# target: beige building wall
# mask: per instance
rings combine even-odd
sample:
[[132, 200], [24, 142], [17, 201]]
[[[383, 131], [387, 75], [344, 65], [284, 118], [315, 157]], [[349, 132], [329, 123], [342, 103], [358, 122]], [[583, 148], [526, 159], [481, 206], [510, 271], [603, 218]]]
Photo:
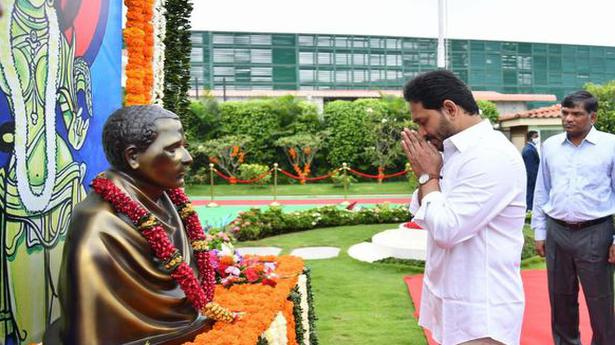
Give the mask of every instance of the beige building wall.
[[510, 139], [514, 146], [520, 151], [522, 150], [525, 145], [526, 141], [526, 137], [528, 130], [528, 126], [518, 126], [510, 128]]

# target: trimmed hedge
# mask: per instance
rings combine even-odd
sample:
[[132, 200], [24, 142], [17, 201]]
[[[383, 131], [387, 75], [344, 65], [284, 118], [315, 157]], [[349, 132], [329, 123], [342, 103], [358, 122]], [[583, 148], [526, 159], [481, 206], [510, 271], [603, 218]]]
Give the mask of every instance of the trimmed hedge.
[[271, 207], [264, 211], [259, 208], [252, 208], [248, 211], [240, 214], [231, 224], [227, 225], [227, 231], [231, 232], [239, 241], [256, 240], [275, 235], [312, 229], [316, 228], [363, 224], [399, 223], [407, 221], [411, 218], [406, 206], [386, 204], [380, 204], [372, 208], [362, 208], [357, 211], [347, 209], [336, 206], [326, 206], [290, 213], [283, 213], [281, 207]]
[[221, 128], [220, 135], [236, 135], [240, 134], [249, 136], [254, 139], [247, 146], [250, 153], [246, 158], [247, 162], [263, 164], [272, 164], [280, 159], [274, 142], [282, 137], [299, 133], [315, 133], [320, 130], [322, 126], [318, 118], [316, 106], [305, 101], [300, 101], [291, 96], [272, 99], [263, 99], [239, 102], [235, 101], [222, 103], [219, 107]]

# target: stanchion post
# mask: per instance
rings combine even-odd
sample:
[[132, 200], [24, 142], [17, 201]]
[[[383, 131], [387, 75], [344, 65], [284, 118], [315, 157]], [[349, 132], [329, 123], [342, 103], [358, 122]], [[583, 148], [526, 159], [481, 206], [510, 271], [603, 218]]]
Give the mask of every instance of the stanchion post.
[[272, 206], [280, 206], [280, 203], [277, 202], [277, 179], [279, 166], [278, 163], [274, 163], [273, 174], [274, 174], [273, 179], [274, 180], [273, 187], [273, 202], [269, 205]]
[[210, 203], [207, 204], [207, 207], [218, 207], [218, 204], [214, 202], [214, 164], [212, 163], [209, 164], [210, 176]]
[[340, 205], [345, 206], [349, 205], [350, 203], [348, 200], [348, 181], [349, 183], [347, 171], [348, 169], [347, 163], [343, 163], [342, 166], [343, 181], [344, 195], [344, 201], [340, 203]]
[[411, 169], [410, 163], [407, 162], [405, 165], [406, 176], [408, 180], [409, 185], [411, 190], [417, 186], [414, 186], [412, 181], [413, 179], [411, 174], [410, 174], [412, 170]]

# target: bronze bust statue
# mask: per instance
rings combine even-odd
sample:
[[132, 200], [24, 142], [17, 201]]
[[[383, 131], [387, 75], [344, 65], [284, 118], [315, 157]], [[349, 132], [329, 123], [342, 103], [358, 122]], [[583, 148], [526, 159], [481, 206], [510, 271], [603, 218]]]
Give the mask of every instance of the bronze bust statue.
[[[43, 341], [44, 345], [67, 344], [109, 345], [115, 344], [178, 344], [193, 340], [195, 336], [211, 327], [211, 320], [201, 315], [187, 299], [186, 295], [161, 261], [157, 259], [147, 241], [125, 215], [116, 212], [112, 206], [98, 194], [93, 191], [74, 209], [65, 244], [59, 282], [59, 296], [62, 316], [47, 329]], [[158, 219], [175, 248], [196, 274], [197, 264], [179, 214], [165, 191], [183, 186], [185, 171], [193, 160], [186, 149], [186, 141], [178, 115], [153, 105], [127, 107], [117, 110], [106, 121], [103, 131], [103, 143], [106, 156], [112, 167], [103, 174], [132, 199]]]

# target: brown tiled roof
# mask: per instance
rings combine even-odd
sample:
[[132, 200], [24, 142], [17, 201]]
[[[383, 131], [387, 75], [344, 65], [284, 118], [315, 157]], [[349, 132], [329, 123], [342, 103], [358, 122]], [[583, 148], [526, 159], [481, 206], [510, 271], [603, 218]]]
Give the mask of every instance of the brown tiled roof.
[[499, 116], [499, 121], [504, 121], [516, 119], [537, 118], [559, 118], [561, 113], [561, 104], [556, 104], [551, 106], [538, 108], [526, 111], [515, 113], [504, 114]]
[[[402, 96], [401, 90], [226, 90], [226, 97], [276, 97], [286, 95], [292, 95], [300, 97], [348, 98], [378, 98], [384, 95]], [[473, 95], [477, 100], [500, 101], [523, 102], [536, 102], [534, 101], [549, 102], [557, 100], [555, 95], [547, 94], [504, 94], [492, 91], [473, 91]], [[211, 95], [218, 97], [223, 97], [223, 90], [212, 90]], [[194, 89], [191, 93], [194, 94]]]

